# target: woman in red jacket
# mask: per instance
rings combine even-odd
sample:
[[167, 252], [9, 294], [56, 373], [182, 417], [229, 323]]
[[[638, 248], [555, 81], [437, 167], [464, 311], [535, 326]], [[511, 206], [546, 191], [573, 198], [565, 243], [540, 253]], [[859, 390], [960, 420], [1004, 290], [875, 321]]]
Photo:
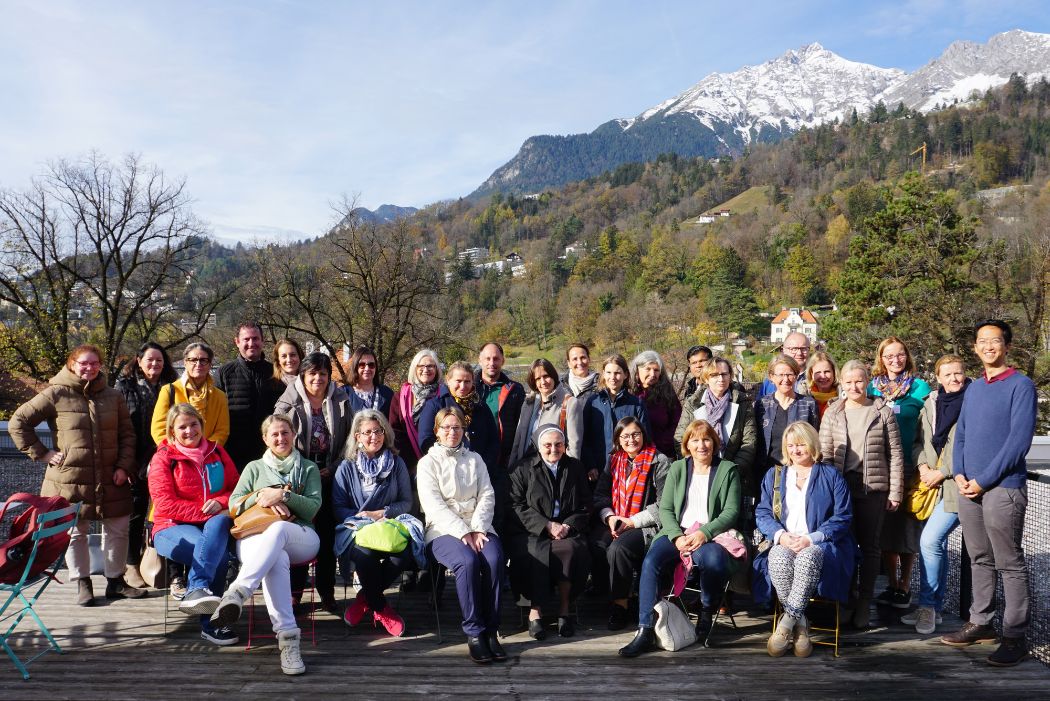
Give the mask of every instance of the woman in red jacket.
[[200, 615], [202, 638], [221, 646], [236, 644], [239, 640], [230, 628], [214, 628], [208, 619], [218, 606], [220, 598], [214, 593], [223, 591], [230, 552], [230, 532], [229, 498], [238, 480], [236, 467], [221, 445], [203, 438], [203, 419], [197, 410], [189, 403], [179, 403], [167, 412], [166, 439], [161, 442], [150, 464], [148, 483], [154, 507], [153, 522], [153, 542], [160, 555], [190, 567], [187, 592], [178, 608], [185, 613]]

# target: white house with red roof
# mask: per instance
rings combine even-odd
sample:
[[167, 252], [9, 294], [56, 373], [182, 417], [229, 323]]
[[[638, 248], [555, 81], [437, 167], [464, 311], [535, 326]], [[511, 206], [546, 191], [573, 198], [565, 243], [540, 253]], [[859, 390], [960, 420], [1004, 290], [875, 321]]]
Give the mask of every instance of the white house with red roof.
[[770, 337], [771, 343], [777, 344], [782, 343], [788, 334], [795, 332], [799, 332], [805, 335], [813, 345], [817, 343], [819, 331], [819, 323], [815, 315], [810, 311], [804, 308], [783, 308], [771, 322], [771, 333]]

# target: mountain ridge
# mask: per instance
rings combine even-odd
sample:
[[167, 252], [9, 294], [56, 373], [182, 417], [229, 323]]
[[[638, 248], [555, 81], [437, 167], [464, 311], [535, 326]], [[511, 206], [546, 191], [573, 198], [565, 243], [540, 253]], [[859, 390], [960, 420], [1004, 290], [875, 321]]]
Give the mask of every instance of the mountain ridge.
[[474, 198], [497, 192], [528, 194], [594, 176], [628, 162], [651, 160], [662, 153], [673, 152], [686, 157], [739, 155], [752, 143], [778, 141], [805, 127], [850, 118], [854, 110], [865, 115], [881, 101], [892, 108], [898, 103], [925, 112], [1005, 83], [1014, 72], [1033, 80], [1050, 75], [1050, 35], [1015, 30], [994, 35], [984, 44], [967, 41], [952, 42], [943, 53], [912, 73], [851, 61], [814, 42], [754, 66], [747, 66], [730, 73], [710, 73], [690, 88], [630, 118], [613, 118], [586, 134], [530, 136], [511, 160], [498, 168], [469, 197]]

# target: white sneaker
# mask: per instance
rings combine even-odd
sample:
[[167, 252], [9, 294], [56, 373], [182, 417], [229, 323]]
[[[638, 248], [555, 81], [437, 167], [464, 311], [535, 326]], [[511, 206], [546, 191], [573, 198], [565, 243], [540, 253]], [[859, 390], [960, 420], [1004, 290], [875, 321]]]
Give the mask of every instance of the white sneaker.
[[228, 588], [211, 617], [210, 621], [217, 626], [222, 627], [229, 626], [237, 621], [244, 605], [252, 596], [252, 592], [242, 586], [237, 585]]
[[932, 634], [936, 628], [936, 615], [933, 609], [928, 607], [919, 607], [917, 614], [917, 619], [915, 625], [916, 632], [920, 634], [927, 635]]
[[277, 637], [280, 651], [282, 672], [287, 675], [301, 675], [307, 670], [301, 656], [300, 643], [300, 629], [295, 629], [279, 631]]

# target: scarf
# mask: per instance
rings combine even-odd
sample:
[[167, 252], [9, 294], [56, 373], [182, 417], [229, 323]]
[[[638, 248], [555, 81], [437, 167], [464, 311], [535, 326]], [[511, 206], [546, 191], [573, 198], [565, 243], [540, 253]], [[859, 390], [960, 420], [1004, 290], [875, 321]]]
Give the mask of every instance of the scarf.
[[611, 458], [610, 469], [612, 476], [612, 493], [613, 511], [617, 516], [628, 518], [640, 512], [644, 506], [643, 501], [648, 475], [657, 451], [653, 445], [642, 449], [632, 463], [624, 450], [617, 450]]
[[206, 415], [206, 408], [208, 403], [212, 382], [210, 376], [206, 377], [201, 386], [197, 387], [192, 381], [188, 374], [184, 372], [181, 378], [186, 394], [188, 402], [203, 415]]
[[[284, 458], [280, 458], [268, 448], [262, 457], [263, 462], [282, 477], [284, 483], [289, 485], [292, 481], [291, 474], [295, 471], [301, 472], [301, 465], [302, 459], [298, 450], [293, 448], [290, 454]], [[293, 485], [293, 489], [297, 489], [297, 485]]]
[[706, 410], [707, 417], [707, 421], [719, 431], [719, 436], [722, 447], [728, 444], [729, 432], [728, 427], [724, 426], [724, 417], [730, 405], [731, 391], [727, 389], [721, 399], [717, 399], [708, 387], [702, 397], [702, 401]]
[[168, 444], [169, 446], [169, 452], [174, 452], [191, 461], [198, 469], [202, 467], [204, 463], [204, 459], [211, 451], [213, 446], [208, 440], [202, 439], [196, 447], [190, 447], [179, 444], [177, 440], [171, 439]]
[[387, 478], [393, 470], [395, 465], [394, 457], [390, 450], [383, 449], [373, 458], [368, 457], [363, 450], [358, 450], [355, 465], [363, 489], [367, 492], [373, 491], [376, 485]]
[[439, 387], [437, 382], [426, 384], [412, 382], [410, 384], [412, 399], [411, 413], [413, 421], [418, 421], [419, 416], [423, 406], [427, 400], [436, 395]]
[[971, 381], [966, 377], [963, 387], [958, 392], [948, 393], [942, 387], [935, 400], [935, 428], [931, 443], [939, 457], [947, 442], [949, 433], [958, 420], [962, 405], [965, 392]]
[[456, 397], [450, 393], [456, 403], [462, 411], [464, 415], [465, 429], [470, 427], [472, 412], [476, 404], [480, 401], [478, 393], [475, 389], [467, 396], [463, 398]]
[[295, 380], [298, 379], [298, 375], [286, 373], [282, 372], [281, 377], [282, 382], [287, 386], [291, 386], [295, 384]]
[[598, 376], [597, 372], [592, 372], [585, 378], [579, 378], [570, 371], [568, 378], [569, 387], [574, 396], [579, 396], [583, 393], [593, 390], [597, 384]]
[[909, 393], [914, 377], [911, 373], [905, 372], [895, 380], [889, 379], [888, 375], [883, 375], [877, 376], [872, 379], [872, 384], [885, 400], [892, 401], [905, 397]]
[[810, 395], [817, 401], [819, 413], [822, 418], [828, 403], [839, 396], [837, 384], [832, 390], [825, 392], [820, 391], [815, 384], [809, 384]]
[[375, 384], [372, 391], [361, 390], [354, 387], [352, 389], [355, 394], [364, 404], [364, 408], [369, 409], [377, 409], [379, 404], [379, 386]]

